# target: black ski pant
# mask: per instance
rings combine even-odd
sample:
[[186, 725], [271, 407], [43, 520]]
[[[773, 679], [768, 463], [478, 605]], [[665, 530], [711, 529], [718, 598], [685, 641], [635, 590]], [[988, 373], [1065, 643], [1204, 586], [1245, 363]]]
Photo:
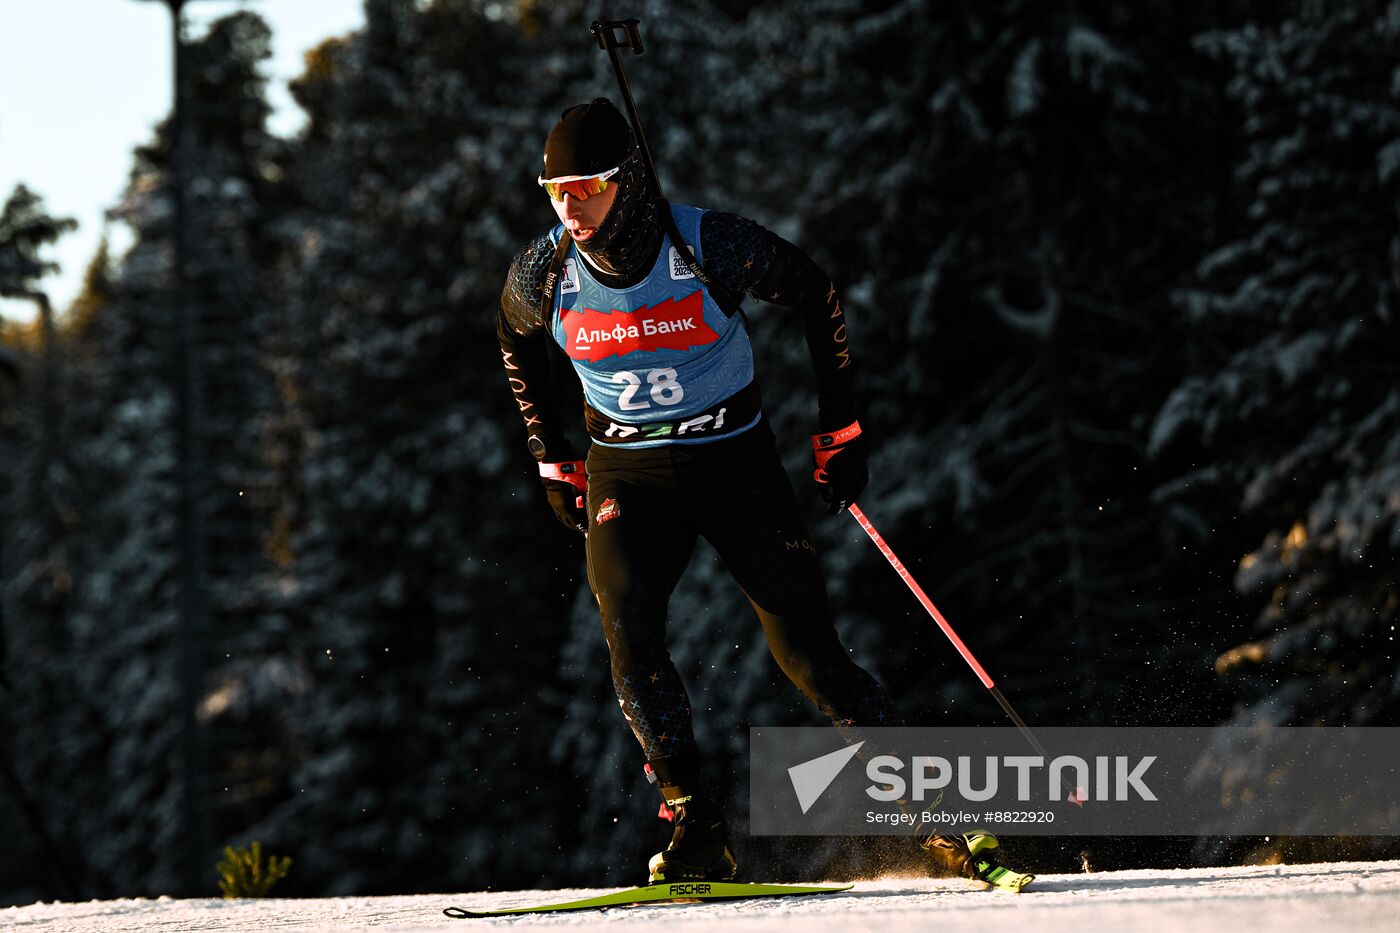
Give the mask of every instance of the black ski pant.
[[834, 628], [818, 560], [767, 422], [762, 422], [735, 437], [704, 444], [678, 444], [642, 449], [593, 445], [588, 456], [588, 565], [590, 584], [598, 602], [610, 653], [613, 682], [623, 713], [649, 761], [696, 754], [688, 697], [665, 646], [668, 600], [687, 565], [699, 535], [711, 543], [755, 609], [776, 662], [798, 689], [840, 728], [904, 725], [885, 690], [847, 655]]

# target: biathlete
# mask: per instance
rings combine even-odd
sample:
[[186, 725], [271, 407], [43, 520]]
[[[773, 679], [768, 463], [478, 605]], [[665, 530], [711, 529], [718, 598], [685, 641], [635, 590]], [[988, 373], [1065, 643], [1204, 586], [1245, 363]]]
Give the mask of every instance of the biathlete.
[[[650, 880], [729, 879], [735, 874], [723, 807], [708, 783], [691, 725], [691, 707], [665, 644], [667, 605], [700, 535], [712, 544], [755, 609], [778, 666], [805, 696], [843, 730], [904, 724], [885, 690], [847, 655], [834, 628], [819, 562], [762, 410], [746, 323], [738, 301], [744, 295], [797, 310], [817, 376], [819, 433], [812, 440], [822, 493], [833, 515], [850, 506], [867, 484], [866, 448], [858, 421], [849, 333], [841, 299], [830, 279], [802, 250], [752, 221], [731, 214], [669, 204], [654, 194], [628, 122], [605, 97], [567, 109], [547, 137], [540, 181], [560, 222], [514, 257], [502, 296], [498, 329], [505, 368], [553, 511], [564, 524], [586, 534], [588, 578], [600, 609], [616, 695], [674, 823], [671, 842], [649, 862]], [[1016, 887], [1021, 876], [996, 864], [993, 836], [921, 836], [920, 846], [947, 870], [987, 884]], [[565, 353], [583, 387], [585, 424], [592, 441], [585, 464], [566, 438], [554, 403], [548, 354]]]

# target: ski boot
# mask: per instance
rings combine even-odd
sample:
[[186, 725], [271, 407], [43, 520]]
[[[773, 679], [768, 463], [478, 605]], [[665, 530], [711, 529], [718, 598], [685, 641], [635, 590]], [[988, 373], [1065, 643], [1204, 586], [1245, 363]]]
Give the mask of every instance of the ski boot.
[[646, 768], [648, 779], [659, 787], [663, 801], [658, 815], [673, 822], [673, 835], [666, 849], [653, 856], [649, 862], [649, 883], [696, 880], [707, 881], [727, 881], [733, 878], [737, 866], [729, 847], [726, 822], [722, 808], [706, 779], [698, 758], [669, 758], [649, 762]]
[[982, 832], [974, 832], [964, 836], [930, 835], [919, 840], [920, 847], [944, 867], [965, 878], [974, 886], [983, 890], [990, 889], [1005, 893], [1018, 893], [1034, 879], [1034, 875], [1012, 871], [997, 862], [995, 856], [999, 844], [994, 835]]

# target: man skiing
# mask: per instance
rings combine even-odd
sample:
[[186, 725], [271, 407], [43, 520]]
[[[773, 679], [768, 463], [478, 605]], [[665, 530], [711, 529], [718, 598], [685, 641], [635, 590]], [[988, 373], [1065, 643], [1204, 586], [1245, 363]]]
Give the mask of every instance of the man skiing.
[[[709, 785], [692, 730], [689, 701], [665, 646], [666, 606], [700, 535], [713, 545], [753, 606], [776, 662], [802, 693], [842, 730], [904, 724], [885, 690], [847, 655], [833, 625], [819, 564], [762, 409], [740, 297], [746, 294], [799, 312], [817, 377], [820, 433], [813, 437], [818, 480], [832, 515], [846, 509], [867, 484], [866, 452], [858, 420], [846, 316], [834, 284], [803, 251], [747, 218], [667, 203], [653, 192], [627, 120], [605, 97], [567, 109], [547, 137], [540, 180], [561, 223], [515, 256], [502, 294], [498, 328], [504, 363], [551, 506], [562, 523], [585, 534], [589, 581], [601, 612], [616, 693], [674, 823], [672, 840], [649, 864], [651, 880], [730, 879], [735, 872], [722, 805]], [[994, 837], [931, 835], [918, 842], [941, 866], [976, 881], [1016, 888], [1029, 879], [996, 865]], [[592, 440], [585, 465], [563, 433], [550, 384], [550, 352], [565, 353], [583, 386], [585, 426]]]

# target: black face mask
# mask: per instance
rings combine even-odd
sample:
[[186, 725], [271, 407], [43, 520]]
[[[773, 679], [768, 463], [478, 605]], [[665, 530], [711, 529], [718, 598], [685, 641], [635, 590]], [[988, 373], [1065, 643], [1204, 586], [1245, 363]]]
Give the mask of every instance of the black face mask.
[[599, 269], [609, 274], [631, 279], [652, 261], [662, 233], [659, 201], [651, 191], [639, 152], [634, 148], [621, 165], [621, 169], [615, 177], [618, 191], [612, 206], [600, 227], [587, 241], [576, 244]]

